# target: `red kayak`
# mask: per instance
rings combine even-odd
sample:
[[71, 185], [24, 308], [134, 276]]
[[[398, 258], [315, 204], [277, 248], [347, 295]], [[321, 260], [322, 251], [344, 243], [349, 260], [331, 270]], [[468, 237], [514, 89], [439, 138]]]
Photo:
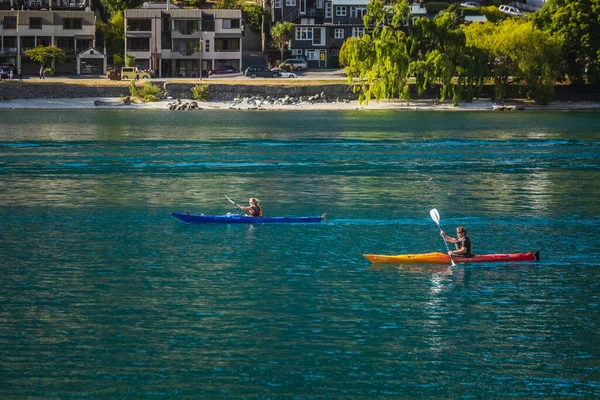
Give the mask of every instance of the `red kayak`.
[[[446, 253], [436, 252], [435, 253], [417, 254], [393, 255], [387, 255], [365, 254], [365, 257], [374, 263], [388, 263], [411, 264], [451, 264], [450, 256]], [[453, 256], [452, 259], [455, 263], [464, 262], [511, 262], [540, 261], [539, 250], [534, 252], [507, 254], [498, 254], [476, 255], [472, 257], [467, 257]]]

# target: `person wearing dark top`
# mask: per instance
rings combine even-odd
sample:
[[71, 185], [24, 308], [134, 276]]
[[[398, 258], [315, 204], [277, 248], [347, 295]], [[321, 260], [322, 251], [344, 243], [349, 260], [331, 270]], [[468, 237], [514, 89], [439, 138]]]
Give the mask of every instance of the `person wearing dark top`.
[[447, 236], [442, 230], [440, 233], [444, 240], [448, 242], [455, 243], [456, 249], [455, 251], [449, 251], [449, 256], [473, 257], [472, 248], [472, 243], [470, 239], [467, 235], [467, 230], [462, 226], [457, 228], [457, 234], [458, 238], [454, 238]]
[[248, 211], [250, 216], [255, 217], [262, 217], [262, 210], [260, 206], [259, 205], [259, 200], [255, 198], [250, 198], [249, 201], [249, 206], [240, 206], [239, 209]]

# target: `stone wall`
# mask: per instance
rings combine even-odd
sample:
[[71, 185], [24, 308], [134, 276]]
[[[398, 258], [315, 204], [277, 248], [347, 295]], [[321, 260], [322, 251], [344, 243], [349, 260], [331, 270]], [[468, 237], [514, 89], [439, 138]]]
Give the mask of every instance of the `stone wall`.
[[[270, 83], [265, 85], [245, 84], [216, 84], [209, 81], [190, 83], [155, 81], [151, 83], [161, 86], [171, 98], [191, 99], [191, 88], [199, 84], [208, 84], [212, 100], [219, 101], [231, 101], [237, 97], [268, 96], [279, 98], [288, 97], [312, 96], [323, 93], [330, 99], [348, 99], [353, 100], [357, 98], [357, 94], [353, 93], [350, 85], [344, 82], [328, 84], [303, 84], [299, 82], [277, 85]], [[47, 81], [42, 83], [28, 81], [23, 83], [19, 82], [0, 82], [0, 99], [73, 98], [114, 98], [129, 95], [129, 86], [127, 82], [116, 82], [109, 84], [103, 83], [99, 86], [92, 86], [90, 81], [69, 83]], [[557, 85], [554, 101], [583, 101], [596, 102], [600, 101], [600, 85]], [[439, 88], [434, 86], [426, 90], [419, 98], [424, 99], [433, 99], [439, 96]], [[493, 86], [486, 86], [482, 92], [480, 98], [493, 98]], [[412, 86], [411, 91], [411, 97], [416, 98], [416, 92]], [[515, 98], [521, 97], [517, 92]]]
[[[237, 84], [233, 85], [221, 84], [209, 84], [209, 90], [212, 101], [230, 101], [238, 97], [267, 96], [281, 98], [287, 95], [291, 97], [310, 96], [323, 93], [329, 98], [352, 99], [357, 98], [349, 85], [343, 83], [341, 84], [309, 85], [257, 85]], [[165, 88], [169, 96], [175, 98], [187, 99], [191, 98], [191, 88], [198, 83], [193, 84], [170, 82], [166, 82]]]
[[129, 95], [129, 88], [127, 84], [104, 86], [89, 86], [78, 84], [56, 83], [39, 83], [0, 82], [0, 99], [39, 99], [62, 98], [100, 98], [117, 97]]

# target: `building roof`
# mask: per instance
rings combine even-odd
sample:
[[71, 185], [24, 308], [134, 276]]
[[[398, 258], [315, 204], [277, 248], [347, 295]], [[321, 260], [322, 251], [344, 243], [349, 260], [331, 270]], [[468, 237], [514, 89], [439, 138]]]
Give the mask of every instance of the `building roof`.
[[370, 1], [368, 0], [332, 0], [332, 5], [335, 6], [366, 6], [368, 5]]
[[[167, 6], [167, 3], [165, 2], [156, 3], [152, 2], [144, 2], [143, 4], [135, 8], [142, 9], [140, 8], [147, 9], [155, 9], [166, 10]], [[180, 9], [182, 8], [174, 4], [170, 3], [169, 5], [169, 9]]]
[[468, 15], [464, 17], [465, 22], [477, 22], [484, 23], [488, 21], [485, 15]]

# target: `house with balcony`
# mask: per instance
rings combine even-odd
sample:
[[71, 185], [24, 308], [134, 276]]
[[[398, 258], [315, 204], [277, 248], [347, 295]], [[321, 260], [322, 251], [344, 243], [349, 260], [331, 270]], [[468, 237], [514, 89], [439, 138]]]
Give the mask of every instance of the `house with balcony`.
[[147, 5], [136, 9], [125, 10], [125, 54], [136, 56], [136, 65], [145, 68], [155, 70], [158, 77], [199, 77], [202, 70], [203, 76], [207, 75], [208, 70], [217, 68], [222, 65], [231, 65], [239, 71], [241, 67], [242, 53], [242, 34], [243, 30], [241, 10], [219, 10], [181, 9], [167, 3], [160, 8]]
[[[363, 18], [367, 13], [367, 6], [370, 0], [272, 0], [271, 6], [272, 24], [281, 21], [288, 21], [296, 24], [295, 31], [289, 47], [289, 56], [305, 58], [310, 68], [339, 68], [339, 52], [345, 40], [350, 37], [360, 37], [365, 34], [366, 30], [363, 23]], [[428, 17], [427, 12], [423, 4], [415, 4], [410, 7], [411, 21], [404, 21], [407, 25], [418, 18]]]
[[95, 16], [90, 7], [91, 0], [79, 1], [47, 0], [0, 0], [0, 63], [10, 63], [15, 66], [16, 70], [21, 69], [24, 74], [33, 74], [38, 72], [40, 66], [24, 55], [25, 51], [34, 47], [54, 45], [64, 50], [66, 55], [64, 63], [55, 61], [51, 67], [59, 74], [67, 74], [88, 73], [103, 74], [106, 68], [103, 54], [94, 49], [95, 45]]

